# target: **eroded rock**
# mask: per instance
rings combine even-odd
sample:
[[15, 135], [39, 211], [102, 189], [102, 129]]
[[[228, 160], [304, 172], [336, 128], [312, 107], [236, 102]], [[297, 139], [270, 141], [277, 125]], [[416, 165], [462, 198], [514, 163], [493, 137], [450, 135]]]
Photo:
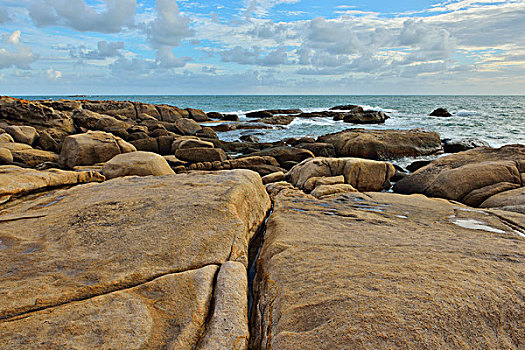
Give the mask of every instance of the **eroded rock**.
[[126, 176], [155, 176], [172, 175], [174, 172], [166, 160], [161, 156], [155, 153], [139, 151], [117, 155], [105, 164], [102, 169], [102, 174], [108, 179]]

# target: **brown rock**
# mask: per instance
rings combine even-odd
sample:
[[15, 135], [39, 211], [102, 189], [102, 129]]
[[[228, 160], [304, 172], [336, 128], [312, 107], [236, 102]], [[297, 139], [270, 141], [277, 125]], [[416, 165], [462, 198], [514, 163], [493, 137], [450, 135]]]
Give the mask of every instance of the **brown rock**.
[[308, 179], [305, 183], [302, 189], [308, 192], [309, 192], [313, 191], [316, 187], [324, 185], [332, 185], [345, 184], [345, 178], [342, 174], [338, 176], [322, 177], [312, 177]]
[[307, 150], [291, 147], [273, 147], [275, 148], [270, 148], [260, 151], [248, 154], [251, 156], [270, 156], [276, 159], [283, 168], [283, 164], [288, 161], [293, 161], [300, 162], [306, 159], [315, 157], [313, 153]]
[[525, 186], [517, 189], [502, 191], [499, 193], [492, 196], [483, 202], [480, 206], [482, 208], [496, 208], [498, 209], [512, 211], [520, 213], [525, 214]]
[[136, 175], [137, 176], [155, 176], [170, 175], [174, 173], [166, 160], [161, 156], [155, 153], [138, 151], [124, 154], [117, 155], [105, 164], [102, 169], [102, 174], [108, 179], [119, 177]]
[[15, 142], [11, 135], [7, 133], [0, 133], [0, 143], [11, 143]]
[[159, 153], [157, 138], [149, 137], [145, 138], [136, 140], [129, 142], [139, 151], [143, 151], [148, 152]]
[[210, 265], [200, 269], [174, 274], [169, 274], [132, 288], [101, 295], [75, 303], [70, 303], [36, 312], [24, 317], [0, 323], [0, 331], [2, 335], [2, 348], [16, 350], [33, 348], [62, 349], [66, 348], [83, 349], [161, 349], [170, 346], [175, 349], [195, 349], [201, 332], [205, 325], [208, 310], [212, 302], [213, 284], [217, 266]]
[[82, 108], [88, 110], [98, 113], [117, 117], [122, 118], [128, 118], [134, 120], [138, 120], [137, 111], [135, 106], [132, 102], [126, 101], [86, 101], [82, 101]]
[[36, 145], [42, 149], [44, 150], [51, 151], [57, 153], [59, 153], [60, 149], [59, 143], [46, 131], [42, 131], [40, 134]]
[[283, 115], [273, 116], [261, 119], [254, 120], [253, 122], [255, 122], [273, 125], [288, 125], [292, 123], [295, 119], [297, 117], [288, 115]]
[[348, 184], [335, 184], [331, 185], [320, 185], [315, 188], [311, 193], [311, 195], [317, 198], [320, 198], [336, 194], [345, 193], [358, 192], [354, 187]]
[[186, 109], [189, 113], [189, 117], [197, 122], [202, 122], [209, 121], [210, 119], [205, 112], [199, 109], [188, 108]]
[[12, 154], [10, 150], [6, 148], [0, 148], [0, 165], [3, 165], [10, 164], [13, 162], [13, 158]]
[[317, 157], [335, 157], [336, 155], [335, 149], [334, 145], [327, 143], [320, 143], [315, 142], [311, 143], [301, 143], [294, 145], [296, 148], [300, 148], [305, 149], [310, 151]]
[[319, 177], [330, 177], [343, 175], [345, 179], [345, 183], [351, 185], [358, 190], [362, 192], [367, 191], [380, 191], [389, 183], [389, 179], [395, 174], [395, 169], [392, 164], [384, 162], [355, 158], [314, 158], [302, 162], [291, 169], [287, 176], [289, 181], [295, 186], [301, 189], [307, 189], [306, 184], [310, 178]]
[[390, 159], [402, 157], [411, 157], [434, 154], [441, 152], [442, 148], [439, 134], [434, 132], [428, 132], [417, 130], [377, 130], [355, 129], [350, 129], [338, 133], [325, 135], [318, 138], [318, 142], [334, 144], [337, 155], [343, 157], [356, 157], [372, 159]]
[[[347, 193], [318, 200], [299, 191], [283, 190], [275, 199], [274, 211], [268, 222], [264, 243], [256, 268], [254, 312], [250, 347], [254, 349], [446, 349], [521, 349], [525, 341], [525, 329], [520, 322], [525, 308], [525, 281], [521, 278], [525, 273], [525, 241], [506, 222], [505, 212], [499, 212], [502, 218], [438, 199], [382, 193]], [[525, 215], [513, 214], [513, 221], [520, 223], [520, 231], [525, 232]]]
[[173, 123], [182, 118], [183, 118], [183, 115], [186, 116], [188, 115], [187, 111], [182, 110], [179, 108], [174, 106], [166, 105], [157, 105], [157, 108], [161, 116], [161, 120], [165, 122], [168, 122]]
[[520, 185], [513, 183], [504, 182], [500, 182], [495, 184], [487, 186], [471, 191], [468, 195], [463, 198], [462, 202], [467, 205], [474, 207], [479, 207], [481, 203], [482, 203], [489, 198], [499, 193], [515, 189], [520, 188]]
[[219, 139], [216, 133], [212, 128], [208, 127], [203, 127], [202, 130], [197, 132], [196, 135], [197, 136], [202, 138], [215, 139]]
[[178, 145], [178, 149], [191, 148], [214, 148], [214, 144], [210, 142], [203, 141], [199, 139], [187, 139], [189, 140], [184, 140]]
[[70, 168], [79, 165], [90, 165], [107, 161], [119, 154], [137, 151], [134, 146], [111, 134], [98, 131], [69, 136], [63, 142], [59, 159], [60, 163]]
[[13, 158], [14, 162], [15, 162], [27, 165], [29, 167], [35, 167], [40, 164], [47, 162], [58, 162], [59, 155], [55, 153], [48, 151], [41, 150], [29, 148], [30, 149], [14, 150], [11, 151]]
[[33, 145], [36, 141], [38, 137], [37, 131], [34, 127], [28, 126], [9, 126], [5, 128], [5, 131], [11, 135], [15, 142], [24, 143], [24, 144]]
[[134, 105], [138, 114], [138, 118], [141, 119], [145, 116], [150, 116], [156, 119], [157, 120], [161, 121], [161, 116], [156, 106], [154, 105], [143, 103], [137, 102], [133, 102]]
[[186, 135], [194, 135], [198, 132], [202, 130], [202, 127], [196, 122], [193, 120], [184, 118], [179, 120], [175, 121], [175, 126], [176, 128], [181, 134]]
[[263, 184], [266, 185], [270, 183], [285, 181], [285, 176], [284, 172], [281, 171], [279, 172], [272, 173], [263, 177], [262, 180]]
[[204, 148], [193, 148], [177, 149], [175, 152], [175, 156], [179, 159], [194, 163], [203, 162], [225, 161], [227, 158], [225, 153], [222, 149], [208, 148]]

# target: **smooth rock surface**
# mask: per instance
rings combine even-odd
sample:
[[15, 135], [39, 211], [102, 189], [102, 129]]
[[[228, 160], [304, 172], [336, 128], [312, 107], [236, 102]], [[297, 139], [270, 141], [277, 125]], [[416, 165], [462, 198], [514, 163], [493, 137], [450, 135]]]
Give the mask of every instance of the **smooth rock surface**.
[[117, 155], [105, 164], [102, 169], [102, 174], [108, 179], [125, 176], [155, 176], [172, 175], [174, 172], [166, 160], [161, 156], [155, 153], [139, 151]]
[[15, 142], [24, 143], [24, 144], [33, 145], [36, 141], [38, 137], [37, 131], [34, 127], [28, 126], [9, 126], [4, 130], [12, 136]]
[[525, 187], [516, 189], [503, 191], [486, 199], [483, 203], [481, 203], [480, 207], [485, 208], [495, 208], [505, 210], [512, 211], [525, 214]]
[[118, 154], [137, 151], [135, 147], [118, 137], [106, 132], [98, 131], [91, 131], [86, 133], [69, 136], [64, 140], [59, 159], [60, 163], [70, 168], [81, 165], [92, 165], [98, 163], [105, 162], [111, 159]]
[[358, 190], [362, 192], [367, 191], [381, 191], [395, 173], [395, 168], [390, 163], [357, 158], [314, 158], [306, 160], [299, 164], [293, 167], [287, 175], [287, 177], [291, 184], [301, 189], [311, 190], [307, 183], [310, 178], [319, 177], [331, 177], [344, 175], [345, 183], [351, 185]]
[[439, 134], [435, 132], [429, 132], [418, 130], [378, 130], [356, 129], [350, 129], [337, 133], [325, 135], [318, 138], [318, 142], [334, 144], [336, 152], [339, 157], [356, 157], [381, 160], [392, 159], [403, 157], [411, 157], [435, 154], [443, 151]]
[[0, 320], [43, 308], [47, 308], [112, 292], [145, 283], [159, 276], [198, 268], [213, 264], [220, 265], [227, 261], [237, 261], [247, 266], [249, 241], [264, 220], [271, 203], [259, 176], [249, 170], [230, 171], [159, 177], [124, 177], [97, 184], [79, 186], [66, 190], [55, 191], [4, 207], [0, 212], [0, 262]]
[[251, 349], [313, 349], [523, 349], [525, 345], [525, 328], [523, 324], [525, 309], [525, 215], [486, 212], [419, 195], [405, 196], [387, 193], [355, 193], [331, 196], [318, 200], [297, 190], [284, 189], [277, 195], [273, 214], [269, 219], [263, 247], [256, 268], [254, 316], [252, 327]]
[[6, 148], [0, 148], [0, 165], [5, 165], [9, 164], [13, 162], [13, 158], [12, 154], [10, 150]]
[[210, 265], [203, 268], [175, 274], [169, 274], [132, 288], [118, 291], [32, 313], [23, 317], [13, 319], [6, 322], [0, 322], [0, 345], [2, 349], [87, 349], [173, 349], [190, 350], [194, 349], [204, 328], [208, 311], [212, 302], [213, 284], [217, 266]]

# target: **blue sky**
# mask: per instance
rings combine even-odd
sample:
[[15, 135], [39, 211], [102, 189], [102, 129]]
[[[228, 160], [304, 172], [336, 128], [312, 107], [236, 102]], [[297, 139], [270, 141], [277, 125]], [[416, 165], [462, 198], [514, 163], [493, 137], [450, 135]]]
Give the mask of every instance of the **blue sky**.
[[398, 1], [378, 0], [345, 1], [341, 0], [236, 0], [232, 1], [156, 0], [0, 0], [0, 94], [21, 95], [80, 94], [443, 94], [525, 94], [525, 0]]

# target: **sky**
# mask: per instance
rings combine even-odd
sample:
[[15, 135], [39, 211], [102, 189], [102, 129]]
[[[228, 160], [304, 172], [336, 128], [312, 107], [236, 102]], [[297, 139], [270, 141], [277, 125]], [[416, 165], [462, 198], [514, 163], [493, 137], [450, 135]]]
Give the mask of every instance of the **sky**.
[[269, 94], [388, 94], [438, 94], [525, 94], [525, 0], [451, 0], [447, 1], [417, 0], [362, 0], [354, 1], [332, 0], [200, 0], [0, 0], [0, 95], [74, 95], [78, 94], [119, 95], [155, 94], [160, 95]]

